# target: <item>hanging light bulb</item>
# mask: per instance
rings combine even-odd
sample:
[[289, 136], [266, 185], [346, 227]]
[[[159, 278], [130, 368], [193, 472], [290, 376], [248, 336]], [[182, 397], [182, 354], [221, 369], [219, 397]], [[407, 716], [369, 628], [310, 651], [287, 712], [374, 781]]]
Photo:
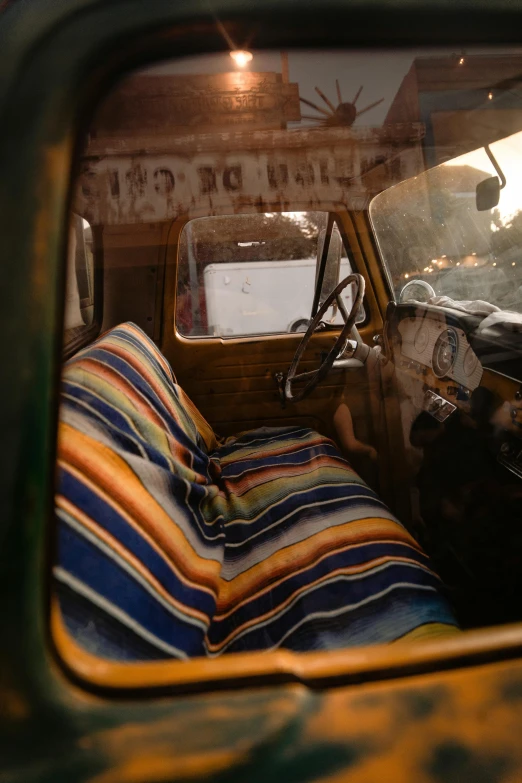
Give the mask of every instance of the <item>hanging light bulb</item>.
[[234, 50], [230, 52], [230, 56], [234, 61], [237, 67], [244, 68], [248, 63], [252, 61], [254, 55], [250, 52], [245, 50]]

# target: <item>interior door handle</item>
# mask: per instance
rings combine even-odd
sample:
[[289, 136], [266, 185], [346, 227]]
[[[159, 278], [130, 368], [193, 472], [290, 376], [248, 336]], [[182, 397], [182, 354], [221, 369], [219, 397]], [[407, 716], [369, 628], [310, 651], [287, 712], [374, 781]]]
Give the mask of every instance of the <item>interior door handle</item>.
[[286, 408], [285, 382], [285, 376], [283, 372], [279, 371], [279, 372], [274, 373], [274, 378], [277, 384], [278, 388], [281, 406], [283, 409]]

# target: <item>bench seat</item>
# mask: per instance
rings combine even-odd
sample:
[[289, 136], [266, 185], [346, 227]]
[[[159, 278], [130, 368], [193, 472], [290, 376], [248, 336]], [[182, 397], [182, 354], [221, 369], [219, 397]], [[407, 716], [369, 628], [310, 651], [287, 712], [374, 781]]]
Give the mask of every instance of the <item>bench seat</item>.
[[58, 447], [56, 506], [58, 541], [53, 580], [65, 626], [76, 641], [91, 653], [114, 660], [131, 661], [212, 657], [231, 652], [285, 648], [300, 651], [346, 647], [456, 632], [457, 626], [440, 581], [418, 544], [342, 457], [334, 443], [308, 428], [259, 428], [221, 442], [177, 383], [171, 368], [153, 343], [136, 325], [124, 323], [70, 359], [63, 371]]

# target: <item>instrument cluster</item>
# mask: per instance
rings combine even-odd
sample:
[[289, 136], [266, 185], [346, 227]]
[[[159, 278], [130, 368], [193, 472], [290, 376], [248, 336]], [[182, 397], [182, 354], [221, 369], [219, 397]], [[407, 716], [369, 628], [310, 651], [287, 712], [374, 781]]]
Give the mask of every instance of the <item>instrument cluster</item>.
[[472, 391], [480, 385], [483, 369], [478, 358], [471, 347], [463, 330], [455, 327], [448, 327], [445, 322], [426, 317], [407, 317], [400, 321], [398, 327], [402, 340], [401, 352], [403, 356], [432, 370], [436, 378], [447, 378]]

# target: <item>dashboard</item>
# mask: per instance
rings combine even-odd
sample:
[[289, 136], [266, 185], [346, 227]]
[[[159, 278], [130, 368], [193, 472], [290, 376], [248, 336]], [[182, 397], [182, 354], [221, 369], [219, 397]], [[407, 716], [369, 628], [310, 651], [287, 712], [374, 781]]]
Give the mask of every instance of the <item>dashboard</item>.
[[469, 343], [463, 330], [457, 327], [449, 326], [443, 321], [438, 321], [425, 317], [406, 317], [398, 323], [398, 330], [401, 336], [401, 355], [428, 368], [430, 368], [437, 379], [448, 378], [472, 392], [480, 385], [483, 369], [478, 357]]
[[[485, 432], [498, 462], [522, 479], [522, 383], [500, 371], [499, 357], [507, 369], [506, 348], [496, 336], [487, 339], [477, 340], [477, 322], [462, 314], [440, 308], [404, 304], [392, 306], [388, 314], [389, 331], [388, 336], [401, 387], [409, 402], [409, 421], [404, 422], [408, 430], [419, 411], [425, 411], [441, 423], [458, 410]], [[496, 350], [498, 370], [491, 367], [491, 357]], [[512, 360], [512, 350], [508, 358]]]
[[[406, 512], [403, 517], [415, 532], [419, 531], [442, 579], [451, 584], [452, 599], [466, 626], [472, 626], [485, 610], [494, 622], [509, 622], [514, 617], [520, 618], [520, 607], [515, 598], [522, 590], [520, 536], [522, 492], [522, 335], [505, 336], [486, 332], [482, 327], [483, 318], [462, 311], [417, 303], [391, 303], [388, 308], [383, 342], [386, 355], [393, 365], [396, 397], [390, 404], [390, 425], [394, 446], [393, 484]], [[478, 602], [476, 591], [487, 582]], [[485, 580], [484, 574], [495, 575]]]

